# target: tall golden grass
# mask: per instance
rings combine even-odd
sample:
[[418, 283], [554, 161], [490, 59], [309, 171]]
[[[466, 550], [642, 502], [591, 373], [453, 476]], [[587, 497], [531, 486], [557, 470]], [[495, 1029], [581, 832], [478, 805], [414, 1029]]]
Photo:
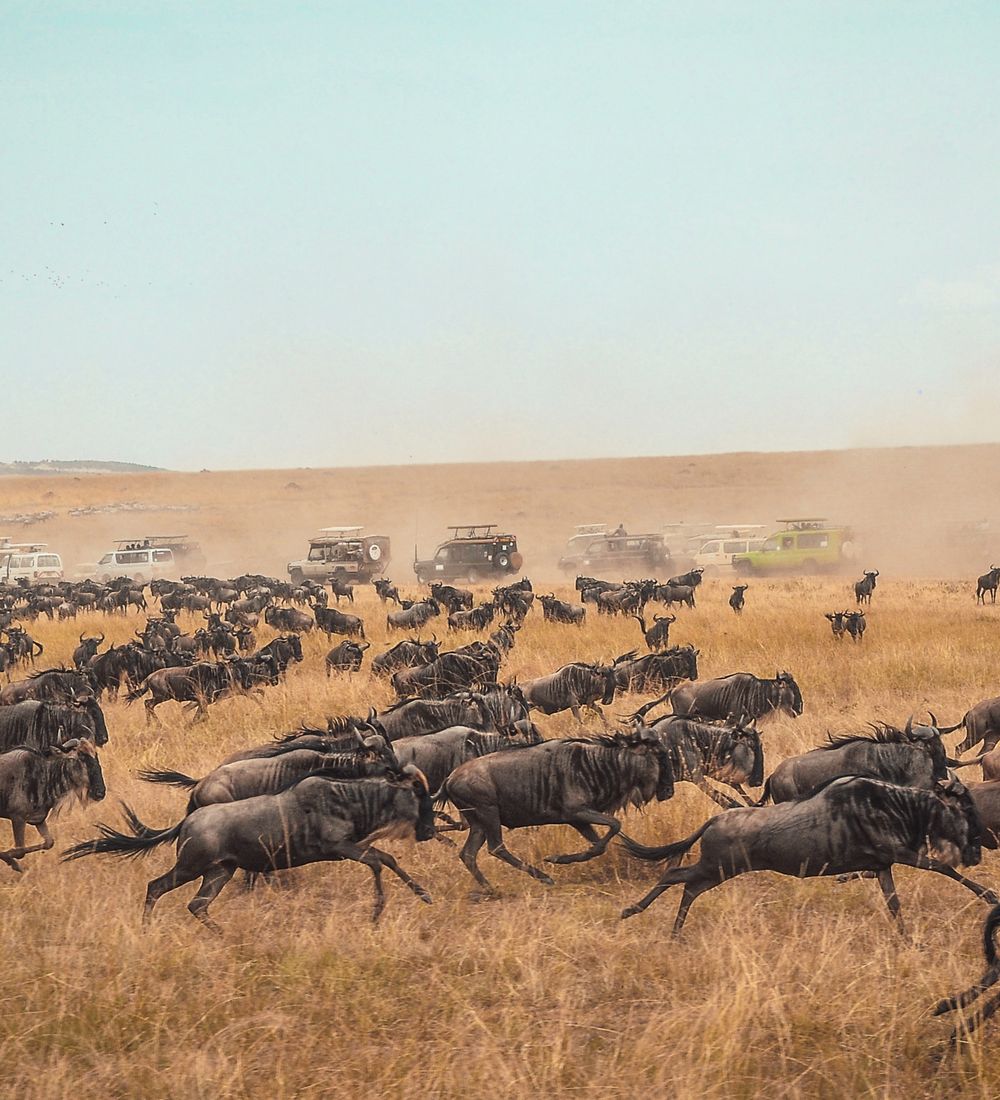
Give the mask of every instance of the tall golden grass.
[[[929, 1006], [979, 972], [979, 930], [987, 907], [957, 885], [926, 873], [903, 870], [897, 876], [910, 938], [894, 931], [876, 886], [748, 875], [699, 899], [679, 940], [669, 938], [677, 891], [625, 924], [618, 913], [647, 890], [657, 872], [614, 849], [600, 861], [554, 869], [557, 886], [547, 888], [483, 854], [481, 861], [503, 897], [476, 905], [468, 897], [475, 885], [452, 851], [436, 843], [392, 848], [435, 899], [427, 908], [390, 877], [388, 906], [379, 927], [370, 926], [370, 873], [351, 863], [297, 869], [248, 894], [234, 881], [212, 908], [224, 936], [214, 939], [186, 913], [193, 885], [163, 898], [147, 931], [138, 923], [145, 882], [171, 865], [171, 848], [131, 863], [100, 857], [60, 865], [57, 852], [117, 815], [116, 800], [125, 799], [152, 826], [173, 823], [183, 811], [185, 794], [137, 781], [140, 767], [169, 767], [201, 776], [230, 752], [307, 721], [387, 703], [391, 693], [367, 674], [325, 678], [323, 637], [306, 637], [305, 660], [258, 706], [240, 699], [215, 704], [206, 723], [189, 727], [174, 703], [161, 706], [162, 726], [146, 726], [141, 705], [107, 704], [111, 742], [101, 754], [110, 794], [106, 803], [74, 808], [56, 820], [57, 850], [27, 858], [23, 878], [3, 870], [0, 1073], [6, 1095], [22, 1097], [184, 1097], [671, 1095], [680, 1097], [1000, 1095], [999, 1035], [989, 1027], [959, 1058], [934, 1060], [948, 1025], [929, 1016]], [[727, 608], [728, 584], [706, 581], [695, 610], [679, 613], [672, 639], [699, 647], [702, 678], [742, 669], [766, 675], [788, 667], [801, 684], [807, 710], [799, 720], [775, 719], [762, 728], [769, 766], [838, 732], [935, 710], [942, 722], [955, 722], [972, 702], [995, 693], [1000, 609], [976, 607], [967, 587], [879, 579], [863, 646], [834, 642], [822, 613], [849, 605], [848, 585], [841, 581], [752, 582], [740, 619]], [[504, 673], [526, 679], [574, 658], [607, 659], [642, 643], [636, 622], [590, 616], [582, 629], [546, 624], [532, 612]], [[627, 820], [629, 833], [658, 843], [688, 834], [717, 807], [686, 784], [671, 801]], [[36, 624], [48, 665], [68, 660], [81, 628], [124, 642], [140, 618]], [[509, 846], [533, 860], [580, 844], [574, 832], [552, 828], [511, 833]], [[378, 653], [385, 638], [383, 610], [370, 590], [359, 591], [358, 605]], [[988, 852], [973, 876], [1000, 889], [1000, 859]], [[538, 719], [547, 737], [576, 731], [570, 716]], [[626, 696], [609, 709], [623, 714], [643, 700]]]

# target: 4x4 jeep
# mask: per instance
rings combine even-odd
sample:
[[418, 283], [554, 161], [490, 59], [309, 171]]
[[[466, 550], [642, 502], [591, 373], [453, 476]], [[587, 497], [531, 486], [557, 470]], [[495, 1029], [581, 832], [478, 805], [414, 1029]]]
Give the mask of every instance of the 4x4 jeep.
[[390, 560], [390, 539], [382, 535], [362, 535], [362, 527], [324, 527], [310, 541], [307, 558], [289, 562], [287, 568], [291, 581], [297, 584], [307, 578], [322, 583], [335, 579], [351, 580], [367, 584], [374, 576], [384, 573]]
[[567, 555], [559, 559], [558, 566], [561, 570], [569, 572], [594, 571], [594, 575], [602, 576], [610, 572], [625, 576], [633, 576], [639, 573], [654, 575], [668, 566], [670, 555], [661, 534], [638, 534], [604, 533], [592, 533], [588, 536], [575, 535], [567, 545]]
[[493, 534], [495, 524], [485, 525], [464, 525], [451, 527], [454, 536], [439, 546], [431, 559], [414, 561], [414, 570], [420, 582], [463, 580], [475, 585], [480, 579], [500, 578], [519, 572], [523, 563], [522, 555], [518, 552], [516, 537], [510, 534]]
[[786, 525], [784, 530], [772, 534], [759, 549], [734, 554], [732, 560], [734, 570], [738, 576], [767, 575], [782, 573], [835, 573], [849, 565], [858, 554], [853, 533], [849, 527], [830, 526], [824, 518], [778, 519]]

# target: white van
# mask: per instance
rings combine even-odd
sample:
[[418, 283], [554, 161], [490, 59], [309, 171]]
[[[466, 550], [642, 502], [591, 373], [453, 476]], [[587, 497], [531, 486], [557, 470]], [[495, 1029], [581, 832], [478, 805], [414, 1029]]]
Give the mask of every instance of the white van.
[[49, 551], [44, 544], [9, 544], [0, 548], [0, 577], [5, 583], [34, 585], [61, 581], [65, 575], [60, 555]]
[[130, 546], [105, 553], [99, 560], [95, 568], [86, 571], [99, 581], [106, 582], [118, 576], [128, 576], [138, 583], [146, 583], [155, 578], [176, 576], [176, 566], [173, 551], [165, 547], [143, 547]]
[[[764, 544], [763, 525], [754, 525], [750, 527], [735, 527], [727, 525], [720, 525], [721, 529], [728, 533], [729, 537], [723, 536], [705, 539], [693, 556], [696, 565], [704, 570], [706, 575], [732, 571], [733, 555], [760, 549]], [[758, 529], [761, 533], [755, 534]]]

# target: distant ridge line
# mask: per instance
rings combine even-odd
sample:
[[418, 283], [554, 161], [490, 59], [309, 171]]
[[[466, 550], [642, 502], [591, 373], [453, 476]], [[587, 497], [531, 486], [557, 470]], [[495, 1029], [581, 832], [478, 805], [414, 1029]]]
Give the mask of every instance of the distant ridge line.
[[164, 468], [135, 463], [101, 460], [60, 460], [44, 459], [33, 461], [0, 462], [0, 476], [35, 475], [93, 472], [116, 472], [120, 473], [135, 472], [159, 472]]

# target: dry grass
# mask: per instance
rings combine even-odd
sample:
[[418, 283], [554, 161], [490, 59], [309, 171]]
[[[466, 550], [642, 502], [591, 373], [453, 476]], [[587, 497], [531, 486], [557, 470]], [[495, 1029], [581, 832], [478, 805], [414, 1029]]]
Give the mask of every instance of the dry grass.
[[[354, 865], [321, 865], [296, 871], [249, 895], [233, 883], [213, 907], [225, 936], [212, 939], [184, 909], [193, 887], [164, 897], [149, 932], [138, 928], [144, 883], [169, 865], [167, 849], [132, 864], [97, 858], [60, 866], [54, 852], [29, 857], [25, 876], [3, 878], [5, 964], [1, 972], [0, 1073], [9, 1095], [93, 1097], [306, 1096], [658, 1095], [689, 1097], [1000, 1094], [995, 1030], [939, 1070], [930, 1053], [947, 1028], [928, 1016], [928, 1006], [978, 973], [982, 903], [956, 885], [928, 874], [903, 870], [897, 877], [912, 939], [903, 941], [892, 929], [875, 886], [748, 875], [696, 903], [681, 941], [669, 940], [677, 891], [625, 924], [617, 914], [644, 892], [657, 872], [615, 851], [595, 863], [555, 869], [558, 885], [550, 890], [483, 855], [485, 868], [504, 896], [476, 905], [467, 898], [473, 883], [453, 853], [438, 845], [395, 845], [404, 864], [435, 896], [428, 908], [392, 879], [383, 923], [371, 928], [369, 872]], [[843, 582], [753, 584], [741, 620], [726, 608], [727, 585], [706, 583], [696, 611], [679, 614], [674, 639], [699, 645], [703, 677], [744, 669], [766, 674], [788, 666], [802, 685], [807, 713], [765, 726], [768, 764], [817, 743], [828, 733], [931, 708], [953, 723], [972, 701], [994, 693], [998, 609], [976, 609], [968, 593], [941, 584], [879, 583], [865, 648], [833, 643], [821, 612], [847, 604]], [[74, 809], [55, 824], [60, 847], [91, 834], [94, 820], [115, 818], [115, 798], [126, 799], [154, 826], [178, 819], [185, 795], [135, 780], [140, 766], [170, 766], [199, 776], [234, 748], [263, 740], [299, 722], [387, 701], [387, 690], [367, 677], [324, 679], [321, 639], [310, 638], [304, 663], [268, 696], [263, 711], [241, 699], [220, 703], [203, 726], [187, 728], [173, 704], [162, 706], [163, 729], [146, 729], [141, 707], [107, 706], [112, 742], [102, 754], [111, 797], [105, 805]], [[637, 645], [636, 623], [591, 619], [583, 630], [546, 625], [531, 615], [506, 671], [526, 678], [578, 657], [606, 658]], [[648, 841], [684, 836], [715, 809], [700, 793], [684, 785], [674, 800], [628, 822], [630, 833]], [[568, 829], [513, 833], [511, 847], [533, 859], [579, 841]], [[38, 625], [48, 658], [66, 661], [81, 626], [107, 626], [97, 622]], [[384, 618], [372, 592], [358, 600], [379, 649]], [[1000, 888], [1000, 866], [989, 852], [976, 877]], [[548, 737], [572, 731], [570, 719], [540, 719]], [[135, 624], [117, 621], [111, 635], [124, 640]]]

